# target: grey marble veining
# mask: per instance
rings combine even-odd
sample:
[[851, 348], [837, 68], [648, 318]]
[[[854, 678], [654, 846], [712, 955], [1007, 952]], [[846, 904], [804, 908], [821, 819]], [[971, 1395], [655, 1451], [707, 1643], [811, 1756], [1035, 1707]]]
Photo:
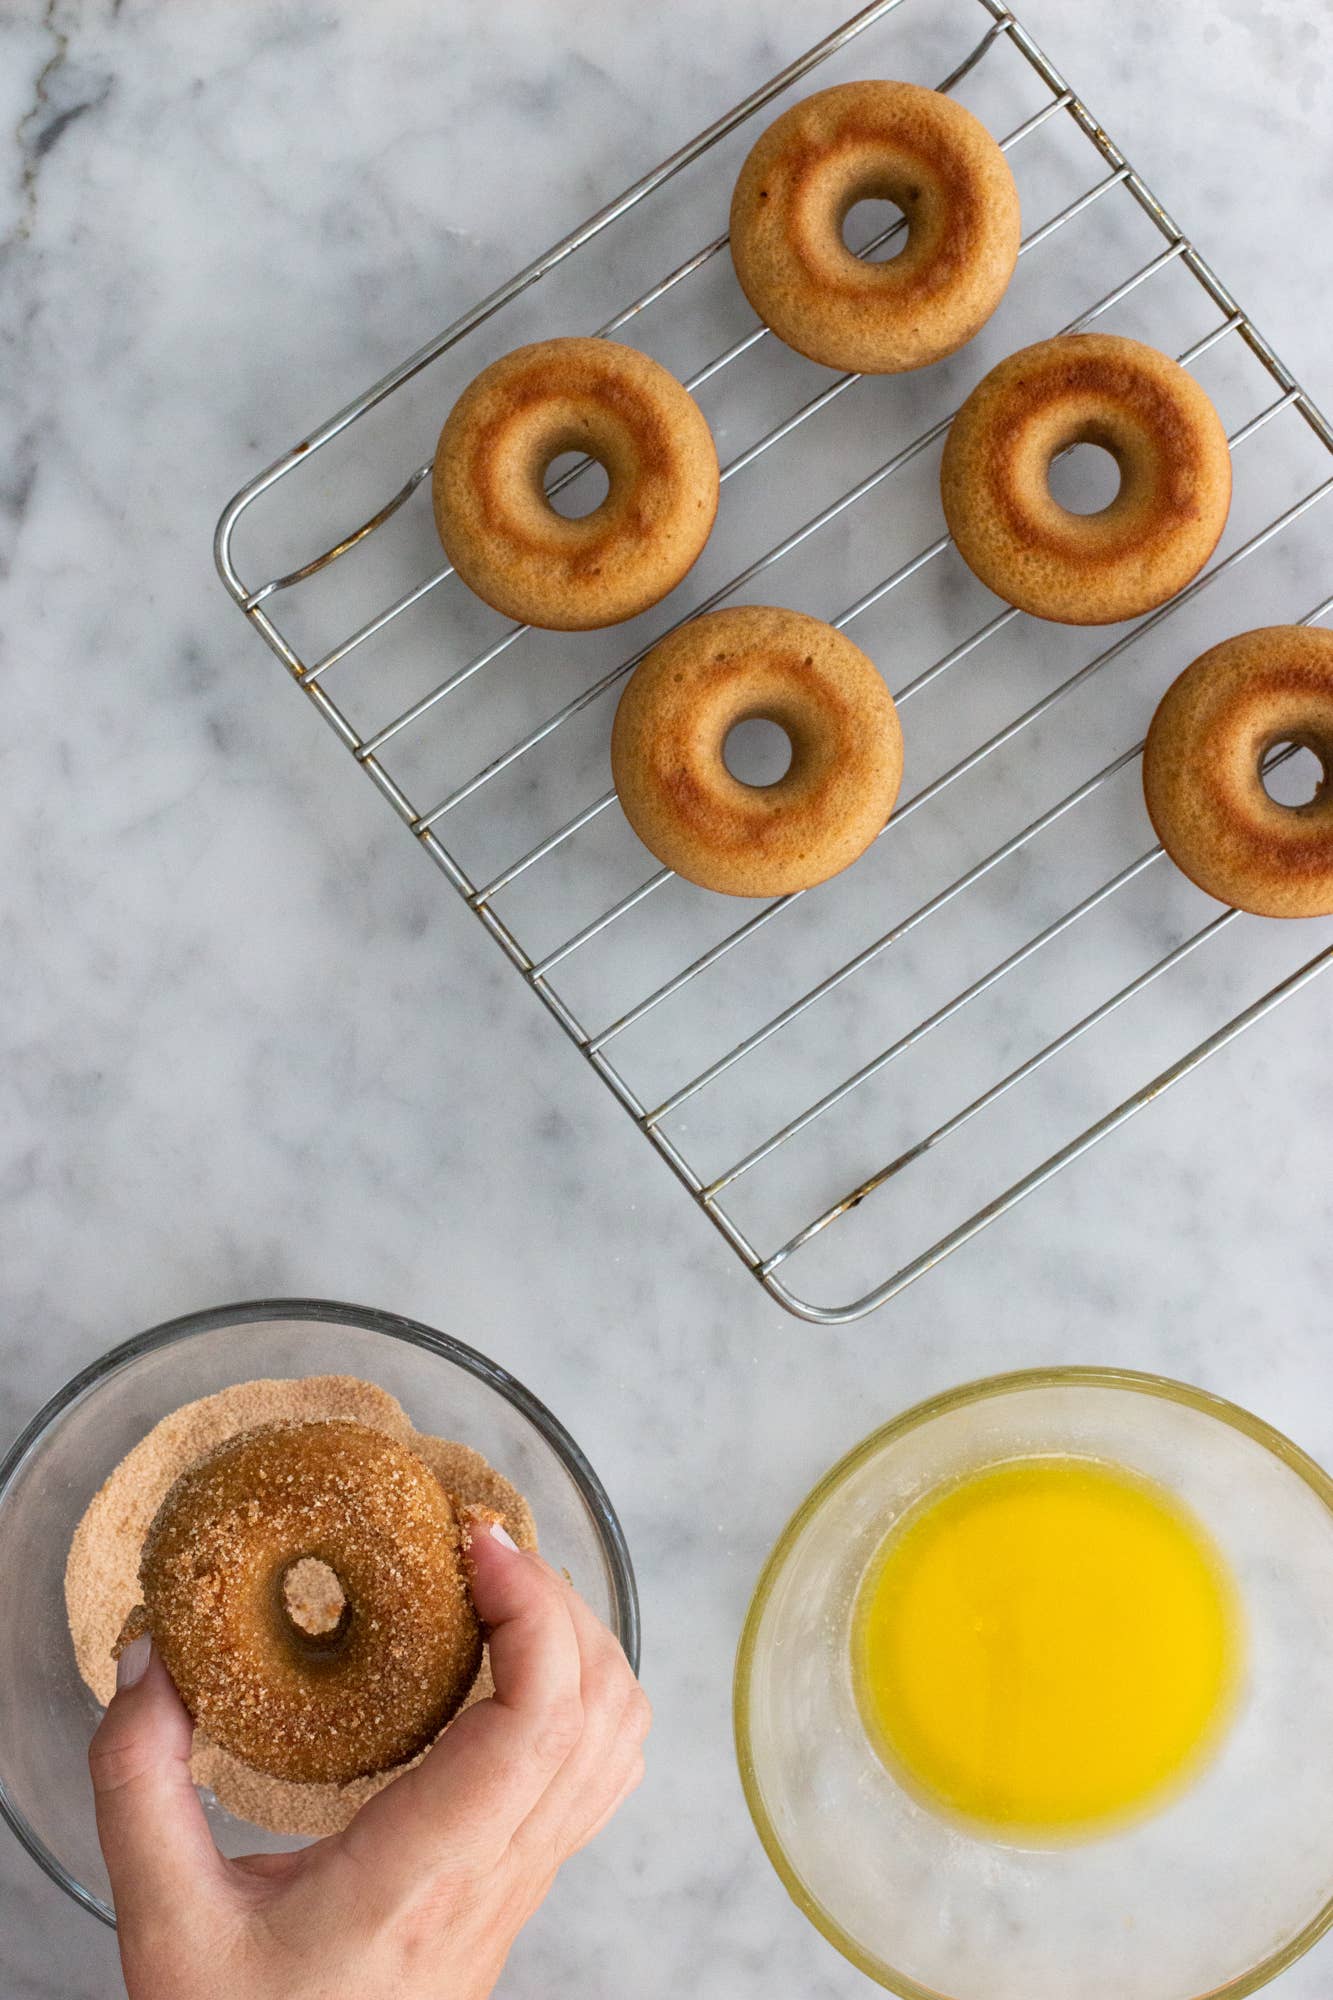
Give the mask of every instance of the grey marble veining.
[[[513, 2000], [630, 1990], [725, 2000], [870, 1991], [790, 1907], [749, 1828], [730, 1753], [729, 1676], [736, 1631], [761, 1557], [810, 1482], [874, 1422], [936, 1388], [990, 1370], [1061, 1359], [1152, 1367], [1230, 1394], [1333, 1462], [1328, 1353], [1329, 987], [1318, 985], [882, 1313], [839, 1334], [804, 1328], [764, 1299], [292, 689], [217, 587], [209, 547], [218, 506], [250, 473], [840, 18], [838, 1], [630, 9], [601, 0], [475, 7], [295, 0], [279, 8], [18, 2], [0, 20], [0, 127], [9, 137], [0, 202], [0, 583], [4, 635], [0, 1127], [0, 1438], [97, 1352], [145, 1324], [225, 1297], [304, 1292], [383, 1305], [446, 1327], [505, 1362], [564, 1418], [603, 1475], [630, 1535], [645, 1605], [645, 1676], [659, 1713], [648, 1782], [605, 1839], [573, 1865], [517, 1949], [501, 1990]], [[1323, 4], [1031, 0], [1023, 16], [1201, 242], [1279, 349], [1327, 407], [1333, 281], [1322, 245], [1333, 188], [1326, 128], [1333, 18]], [[118, 1990], [113, 1939], [59, 1896], [7, 1837], [0, 1841], [0, 1989], [14, 2000], [109, 2000]], [[1284, 2000], [1316, 2000], [1333, 1968], [1327, 1943], [1278, 1984]]]

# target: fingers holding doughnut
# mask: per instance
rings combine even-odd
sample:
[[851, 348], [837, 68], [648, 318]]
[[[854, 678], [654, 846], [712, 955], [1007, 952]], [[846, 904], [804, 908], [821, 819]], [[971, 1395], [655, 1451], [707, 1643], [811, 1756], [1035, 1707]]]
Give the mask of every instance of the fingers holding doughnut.
[[571, 1588], [534, 1554], [517, 1551], [481, 1521], [473, 1527], [469, 1556], [475, 1602], [487, 1626], [495, 1694], [465, 1710], [421, 1762], [365, 1805], [344, 1836], [350, 1851], [379, 1854], [386, 1847], [404, 1855], [404, 1893], [432, 1871], [458, 1864], [483, 1870], [495, 1867], [578, 1746], [585, 1728], [581, 1653]]
[[569, 1610], [579, 1646], [583, 1727], [579, 1742], [516, 1837], [529, 1851], [565, 1856], [583, 1846], [636, 1785], [642, 1770], [642, 1746], [651, 1725], [652, 1708], [618, 1642], [572, 1588], [566, 1586]]

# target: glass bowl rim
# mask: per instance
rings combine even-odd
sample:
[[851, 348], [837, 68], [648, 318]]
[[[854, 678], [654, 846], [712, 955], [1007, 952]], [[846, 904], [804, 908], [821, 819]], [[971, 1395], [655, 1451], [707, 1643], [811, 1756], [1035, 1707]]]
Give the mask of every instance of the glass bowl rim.
[[[798, 1537], [838, 1487], [872, 1455], [935, 1418], [974, 1403], [1025, 1390], [1058, 1387], [1126, 1390], [1185, 1405], [1250, 1437], [1298, 1475], [1333, 1514], [1333, 1476], [1280, 1431], [1241, 1406], [1205, 1390], [1150, 1372], [1103, 1366], [1060, 1365], [1012, 1371], [979, 1378], [922, 1400], [877, 1428], [846, 1453], [819, 1479], [785, 1524], [761, 1570], [748, 1607], [738, 1645], [733, 1678], [733, 1725], [737, 1760], [746, 1804], [765, 1853], [789, 1896], [814, 1928], [862, 1973], [903, 2000], [948, 2000], [935, 1988], [927, 1988], [860, 1945], [807, 1888], [788, 1859], [762, 1799], [750, 1737], [749, 1690], [759, 1624], [780, 1573]], [[1333, 1926], [1333, 1893], [1292, 1938], [1225, 1985], [1209, 1989], [1207, 2000], [1243, 2000], [1290, 1967]]]
[[[241, 1301], [184, 1314], [160, 1323], [108, 1349], [75, 1374], [40, 1407], [0, 1458], [0, 1509], [17, 1472], [54, 1421], [85, 1392], [145, 1354], [220, 1328], [277, 1320], [291, 1322], [324, 1321], [392, 1337], [440, 1356], [486, 1384], [530, 1422], [569, 1475], [591, 1518], [606, 1562], [612, 1589], [617, 1636], [634, 1672], [639, 1672], [641, 1627], [636, 1577], [623, 1529], [599, 1477], [567, 1429], [523, 1383], [477, 1349], [409, 1317], [328, 1299], [275, 1297]], [[0, 1780], [0, 1816], [33, 1860], [74, 1901], [114, 1929], [114, 1914], [100, 1899], [75, 1880], [29, 1826]]]

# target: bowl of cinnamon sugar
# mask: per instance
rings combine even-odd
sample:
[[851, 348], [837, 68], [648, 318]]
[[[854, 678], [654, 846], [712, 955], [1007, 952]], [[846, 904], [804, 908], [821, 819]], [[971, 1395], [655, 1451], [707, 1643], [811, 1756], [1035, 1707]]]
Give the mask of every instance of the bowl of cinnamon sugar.
[[[637, 1669], [640, 1623], [633, 1570], [620, 1524], [595, 1471], [563, 1425], [503, 1367], [452, 1337], [399, 1316], [324, 1300], [259, 1300], [204, 1310], [150, 1329], [115, 1347], [68, 1382], [30, 1422], [0, 1462], [0, 1813], [37, 1863], [79, 1903], [110, 1924], [115, 1920], [96, 1834], [86, 1748], [115, 1685], [114, 1645], [139, 1596], [139, 1560], [149, 1526], [174, 1483], [229, 1440], [269, 1424], [342, 1421], [388, 1433], [423, 1459], [458, 1502], [498, 1515], [520, 1546], [541, 1547], [616, 1634]], [[218, 1845], [226, 1854], [281, 1851], [341, 1828], [365, 1798], [397, 1774], [383, 1771], [343, 1784], [300, 1784], [247, 1765], [197, 1727], [192, 1767]], [[484, 1658], [469, 1699], [484, 1698], [490, 1684]]]

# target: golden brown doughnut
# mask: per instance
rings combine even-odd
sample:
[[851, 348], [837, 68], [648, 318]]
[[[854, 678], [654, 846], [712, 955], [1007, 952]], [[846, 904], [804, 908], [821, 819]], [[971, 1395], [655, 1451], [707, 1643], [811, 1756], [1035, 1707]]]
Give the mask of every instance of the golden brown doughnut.
[[[753, 308], [781, 340], [811, 359], [845, 371], [888, 373], [920, 368], [957, 350], [975, 335], [997, 307], [1013, 272], [1021, 242], [1018, 193], [1002, 150], [980, 122], [956, 101], [933, 90], [903, 82], [861, 81], [832, 86], [793, 105], [762, 133], [742, 168], [731, 203], [730, 244], [738, 281]], [[907, 241], [899, 253], [882, 262], [859, 258], [844, 244], [843, 227], [850, 208], [863, 199], [889, 200], [901, 208], [908, 223]]]
[[[340, 1783], [397, 1765], [426, 1746], [464, 1700], [481, 1663], [482, 1638], [463, 1568], [460, 1522], [450, 1497], [417, 1454], [383, 1432], [345, 1420], [267, 1424], [230, 1439], [185, 1472], [167, 1492], [145, 1539], [140, 1569], [145, 1622], [188, 1710], [215, 1743], [262, 1771], [301, 1783]], [[300, 1596], [310, 1597], [311, 1558], [334, 1572], [346, 1604], [333, 1623], [323, 1614], [304, 1632], [291, 1615]], [[291, 1571], [305, 1590], [283, 1591]]]
[[[550, 629], [579, 630], [615, 624], [652, 606], [684, 577], [705, 545], [716, 514], [720, 476], [711, 432], [695, 400], [665, 368], [633, 348], [598, 338], [565, 337], [518, 348], [486, 368], [462, 394], [443, 425], [434, 462], [433, 503], [439, 538], [456, 573], [486, 602], [515, 620]], [[552, 462], [567, 451], [589, 455], [603, 467], [610, 483], [603, 502], [582, 518], [565, 518], [551, 505], [542, 482]]]
[[[902, 773], [902, 736], [893, 699], [874, 664], [841, 631], [797, 611], [742, 606], [709, 613], [667, 635], [640, 663], [621, 696], [612, 732], [612, 772], [625, 814], [641, 840], [664, 863], [699, 886], [739, 896], [771, 896], [811, 887], [850, 865], [880, 832], [893, 809]], [[783, 728], [792, 743], [791, 767], [775, 784], [752, 787], [732, 776], [722, 757], [727, 735], [738, 722], [758, 717]]]
[[[1168, 689], [1153, 718], [1143, 754], [1143, 780], [1146, 805], [1157, 835], [1173, 861], [1198, 886], [1225, 903], [1254, 914], [1281, 917], [1333, 915], [1333, 632], [1317, 627], [1275, 626], [1255, 629], [1223, 642], [1197, 658]], [[1260, 775], [1267, 753], [1284, 742], [1308, 748], [1320, 759], [1324, 777], [1314, 797], [1302, 806], [1285, 806], [1270, 798]]]
[[[1100, 624], [1134, 618], [1168, 600], [1202, 568], [1220, 539], [1231, 500], [1231, 462], [1226, 434], [1211, 401], [1186, 370], [1151, 346], [1109, 334], [1070, 334], [1044, 341], [1011, 355], [985, 376], [959, 410], [948, 435], [941, 466], [941, 490], [948, 527], [963, 558], [978, 577], [1007, 602], [1038, 617], [1075, 624]], [[1120, 466], [1121, 488], [1107, 507], [1086, 515], [1063, 508], [1051, 495], [1048, 474], [1055, 455], [1078, 442], [1107, 450]]]

